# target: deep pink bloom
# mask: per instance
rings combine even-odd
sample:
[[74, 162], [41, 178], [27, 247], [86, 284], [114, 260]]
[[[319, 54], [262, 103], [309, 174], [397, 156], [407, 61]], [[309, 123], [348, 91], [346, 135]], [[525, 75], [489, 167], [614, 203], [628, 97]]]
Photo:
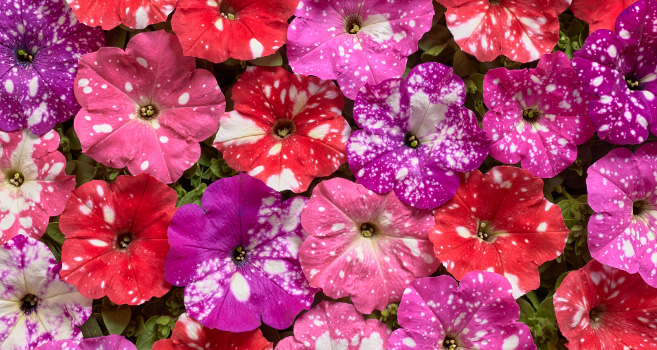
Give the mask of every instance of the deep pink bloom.
[[65, 170], [66, 159], [58, 150], [60, 138], [57, 132], [51, 131], [41, 136], [36, 136], [27, 130], [5, 133], [0, 130], [0, 245], [19, 234], [28, 235], [38, 240], [45, 231], [51, 216], [56, 216], [62, 213], [67, 200], [76, 184], [75, 177], [66, 175]]
[[278, 191], [291, 190], [298, 193], [305, 191], [314, 178], [331, 175], [342, 164], [347, 161], [346, 144], [352, 129], [341, 114], [344, 104], [343, 96], [333, 82], [291, 73], [281, 67], [249, 67], [232, 89], [232, 98], [236, 109], [222, 116], [214, 144], [221, 152], [228, 165], [238, 171], [244, 171]]
[[547, 0], [533, 1], [499, 0], [495, 1], [481, 0], [439, 0], [447, 9], [446, 14], [447, 26], [453, 35], [456, 42], [464, 51], [472, 54], [480, 61], [492, 61], [499, 55], [504, 55], [517, 62], [527, 62], [537, 60], [542, 54], [549, 53], [559, 40], [559, 26], [558, 15], [567, 9], [570, 4], [571, 0]]
[[540, 286], [538, 267], [543, 263], [557, 258], [563, 251], [569, 231], [564, 223], [560, 208], [544, 198], [542, 180], [531, 175], [525, 170], [515, 167], [497, 166], [484, 175], [478, 169], [464, 176], [456, 195], [447, 203], [434, 211], [436, 223], [429, 236], [434, 244], [436, 255], [447, 269], [457, 280], [461, 280], [467, 273], [478, 270], [496, 272], [504, 275], [509, 281], [513, 289], [513, 296], [517, 298]]
[[366, 319], [350, 304], [335, 302], [323, 301], [315, 307], [298, 318], [294, 325], [294, 336], [285, 338], [277, 345], [276, 350], [325, 350], [330, 349], [353, 350], [387, 350], [390, 331], [385, 324], [375, 319]]
[[36, 348], [35, 350], [137, 350], [137, 346], [122, 336], [118, 335], [109, 335], [106, 336], [84, 339], [80, 341], [76, 340], [66, 340], [52, 341], [44, 344]]
[[134, 29], [143, 29], [152, 24], [166, 21], [169, 14], [174, 10], [177, 0], [66, 0], [78, 19], [83, 23], [93, 27], [100, 26], [105, 30], [109, 30], [121, 24]]
[[581, 269], [568, 273], [554, 295], [554, 306], [560, 332], [570, 341], [567, 345], [570, 350], [627, 350], [648, 350], [657, 348], [657, 290], [646, 284], [638, 274], [631, 274], [602, 264], [593, 260]]
[[219, 118], [225, 107], [225, 101], [214, 76], [208, 71], [196, 68], [196, 60], [191, 57], [184, 57], [176, 36], [161, 30], [138, 34], [131, 39], [125, 51], [118, 48], [102, 48], [97, 52], [83, 56], [80, 60], [80, 67], [75, 83], [75, 96], [83, 107], [74, 120], [74, 125], [84, 153], [105, 165], [116, 168], [127, 167], [131, 174], [147, 173], [165, 183], [174, 182], [200, 158], [200, 147], [198, 143], [214, 134], [218, 128]]

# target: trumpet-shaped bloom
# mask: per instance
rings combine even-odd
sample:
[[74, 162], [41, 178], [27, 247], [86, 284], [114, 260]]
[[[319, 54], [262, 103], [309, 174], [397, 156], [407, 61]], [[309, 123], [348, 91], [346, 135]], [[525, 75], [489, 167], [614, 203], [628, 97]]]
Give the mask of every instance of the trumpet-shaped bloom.
[[134, 29], [143, 29], [147, 26], [153, 24], [166, 21], [169, 14], [174, 10], [177, 0], [104, 0], [100, 1], [94, 0], [66, 0], [78, 19], [82, 22], [90, 26], [99, 26], [105, 30], [109, 30], [121, 24]]

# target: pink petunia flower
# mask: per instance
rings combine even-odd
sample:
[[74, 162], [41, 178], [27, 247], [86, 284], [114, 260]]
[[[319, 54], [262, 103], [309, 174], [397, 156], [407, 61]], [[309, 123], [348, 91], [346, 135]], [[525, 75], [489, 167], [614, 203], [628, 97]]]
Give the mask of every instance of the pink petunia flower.
[[532, 175], [544, 178], [554, 177], [573, 163], [577, 156], [577, 145], [584, 143], [594, 134], [596, 129], [588, 115], [591, 96], [584, 92], [578, 81], [575, 71], [568, 57], [562, 51], [543, 55], [535, 69], [509, 70], [502, 68], [493, 69], [487, 72], [483, 82], [485, 103], [490, 110], [484, 116], [483, 127], [492, 139], [490, 154], [499, 161], [512, 165], [520, 161], [523, 169], [527, 169]]
[[255, 329], [251, 331], [236, 333], [207, 328], [194, 319], [183, 313], [178, 319], [175, 325], [170, 339], [164, 339], [156, 341], [151, 350], [260, 350], [269, 350], [273, 349], [273, 344], [264, 338], [260, 329]]
[[83, 56], [80, 60], [80, 67], [75, 83], [75, 96], [83, 107], [73, 122], [85, 154], [110, 167], [119, 168], [127, 167], [131, 174], [147, 173], [165, 183], [174, 182], [200, 158], [200, 147], [198, 143], [214, 134], [218, 128], [219, 118], [225, 107], [225, 101], [215, 78], [209, 71], [196, 69], [195, 59], [183, 56], [182, 50], [175, 36], [164, 31], [157, 31], [138, 34], [131, 39], [125, 51], [118, 48], [102, 48], [97, 52]]
[[164, 271], [164, 260], [169, 250], [167, 238], [167, 228], [176, 210], [176, 194], [174, 190], [146, 174], [135, 176], [119, 176], [111, 185], [103, 181], [96, 180], [86, 183], [75, 190], [60, 218], [60, 228], [66, 239], [62, 248], [62, 279], [77, 287], [83, 295], [95, 299], [101, 298], [106, 295], [113, 303], [135, 305], [141, 304], [153, 297], [160, 297], [169, 291], [171, 285], [166, 281]]
[[306, 190], [313, 178], [331, 175], [342, 164], [347, 161], [346, 144], [351, 132], [350, 126], [341, 115], [344, 101], [340, 92], [333, 82], [291, 73], [280, 67], [249, 67], [232, 89], [232, 98], [236, 109], [221, 116], [220, 128], [213, 145], [220, 150], [229, 166], [238, 171], [245, 171], [278, 191], [291, 190], [298, 193]]
[[568, 273], [554, 295], [554, 308], [560, 332], [570, 341], [567, 345], [569, 350], [598, 350], [603, 349], [622, 350], [626, 349], [637, 350], [657, 349], [657, 291], [645, 283], [639, 275], [625, 272], [602, 264], [593, 260], [581, 269]]
[[463, 178], [456, 195], [447, 203], [434, 211], [436, 223], [429, 236], [434, 245], [436, 255], [451, 274], [458, 280], [465, 278], [466, 274], [476, 270], [496, 272], [507, 278], [513, 288], [513, 296], [517, 298], [530, 291], [539, 287], [540, 283], [538, 268], [543, 262], [555, 259], [563, 252], [569, 231], [565, 225], [559, 207], [549, 202], [543, 195], [543, 181], [533, 176], [523, 169], [504, 166], [497, 166], [484, 175], [478, 170], [466, 174]]
[[289, 20], [299, 0], [274, 0], [264, 1], [242, 0], [179, 0], [171, 22], [173, 30], [179, 38], [185, 55], [201, 58], [217, 63], [233, 58], [241, 60], [248, 60], [272, 54], [285, 44]]
[[389, 303], [400, 301], [405, 288], [416, 278], [427, 276], [435, 272], [440, 263], [433, 255], [431, 243], [428, 238], [428, 233], [434, 223], [431, 211], [416, 209], [402, 203], [393, 192], [382, 195], [369, 191], [363, 186], [341, 178], [335, 178], [320, 183], [313, 191], [312, 197], [302, 212], [301, 221], [304, 230], [310, 235], [301, 246], [299, 255], [302, 268], [312, 287], [321, 287], [326, 295], [335, 299], [350, 296], [357, 310], [363, 313], [370, 313], [375, 309], [384, 310]]
[[426, 277], [415, 280], [405, 291], [399, 307], [398, 320], [402, 328], [394, 331], [390, 338], [390, 350], [439, 349], [453, 350], [468, 349], [536, 350], [528, 325], [516, 321], [521, 313], [511, 293], [511, 287], [505, 278], [495, 273], [480, 271], [474, 271], [465, 275], [459, 285], [451, 276]]
[[277, 345], [276, 350], [320, 350], [333, 349], [356, 350], [387, 350], [390, 331], [385, 324], [375, 319], [365, 319], [351, 304], [336, 302], [323, 301], [315, 307], [298, 318], [294, 325], [294, 336], [285, 338]]
[[64, 156], [58, 150], [60, 138], [57, 132], [51, 131], [41, 136], [36, 136], [27, 130], [5, 133], [0, 130], [0, 244], [4, 243], [18, 234], [26, 235], [39, 239], [45, 231], [50, 217], [60, 215], [64, 209], [65, 204], [76, 184], [75, 177], [66, 175], [64, 170], [66, 161]]
[[588, 246], [592, 257], [602, 263], [632, 273], [638, 272], [649, 285], [657, 288], [657, 243], [655, 239], [657, 232], [657, 160], [657, 143], [652, 142], [639, 147], [635, 154], [625, 148], [615, 148], [590, 167], [587, 175], [588, 202], [595, 213], [588, 222]]
[[137, 350], [137, 346], [122, 336], [112, 334], [112, 335], [90, 338], [84, 339], [80, 341], [74, 340], [63, 340], [53, 341], [43, 344], [34, 350]]
[[109, 30], [121, 24], [134, 29], [143, 29], [147, 26], [153, 24], [166, 21], [169, 14], [174, 10], [177, 0], [70, 0], [66, 0], [78, 19], [83, 23], [93, 27], [100, 26], [105, 30]]
[[575, 16], [589, 24], [589, 32], [592, 33], [599, 29], [614, 30], [616, 18], [626, 8], [639, 0], [573, 0], [570, 8]]
[[537, 60], [542, 54], [549, 53], [559, 40], [559, 26], [558, 15], [567, 9], [572, 0], [546, 0], [523, 2], [512, 0], [437, 0], [447, 8], [446, 13], [447, 26], [453, 35], [456, 42], [462, 50], [473, 55], [480, 61], [491, 61], [501, 54], [517, 62], [527, 62]]
[[350, 99], [355, 99], [359, 89], [367, 84], [376, 85], [388, 79], [400, 77], [404, 72], [408, 56], [417, 50], [417, 44], [422, 35], [430, 29], [434, 12], [431, 0], [404, 0], [390, 1], [368, 0], [322, 1], [301, 0], [289, 29], [287, 51], [290, 63], [295, 72], [319, 77], [323, 79], [336, 79], [343, 93]]

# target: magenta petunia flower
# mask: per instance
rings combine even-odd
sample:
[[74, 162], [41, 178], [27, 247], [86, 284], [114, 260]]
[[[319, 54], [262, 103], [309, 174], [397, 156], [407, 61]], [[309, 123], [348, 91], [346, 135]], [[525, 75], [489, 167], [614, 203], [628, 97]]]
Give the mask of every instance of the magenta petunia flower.
[[525, 170], [515, 167], [497, 166], [484, 175], [478, 170], [465, 174], [456, 195], [447, 203], [434, 211], [436, 223], [429, 236], [435, 247], [435, 254], [451, 274], [458, 280], [464, 279], [467, 273], [477, 270], [501, 273], [510, 281], [515, 299], [540, 286], [538, 267], [543, 263], [557, 258], [564, 249], [569, 231], [564, 223], [560, 208], [544, 198], [542, 180], [531, 175]]
[[295, 18], [289, 26], [287, 52], [293, 70], [299, 73], [318, 76], [323, 79], [336, 79], [343, 93], [350, 99], [355, 99], [359, 90], [367, 84], [376, 85], [387, 79], [400, 77], [404, 72], [408, 55], [418, 50], [417, 44], [422, 35], [430, 29], [434, 12], [431, 0], [400, 0], [390, 1], [368, 0], [321, 1], [301, 0], [294, 14]]
[[53, 129], [56, 124], [67, 120], [81, 108], [73, 95], [73, 84], [78, 65], [78, 60], [81, 55], [94, 51], [105, 44], [104, 32], [98, 28], [90, 28], [78, 22], [73, 13], [64, 0], [2, 0], [0, 4], [0, 130], [7, 131], [29, 128], [34, 134], [41, 135]]
[[485, 103], [490, 110], [484, 116], [483, 127], [493, 141], [489, 153], [499, 161], [509, 164], [520, 162], [523, 169], [527, 169], [532, 175], [544, 178], [554, 177], [573, 163], [577, 156], [577, 145], [584, 143], [596, 132], [588, 114], [591, 97], [585, 93], [577, 81], [577, 76], [567, 56], [562, 51], [543, 55], [535, 69], [509, 70], [502, 68], [493, 69], [487, 72], [483, 82]]
[[507, 350], [536, 349], [528, 326], [515, 320], [519, 319], [520, 310], [511, 293], [511, 287], [505, 278], [495, 273], [480, 271], [474, 271], [465, 275], [459, 285], [451, 276], [426, 277], [415, 280], [405, 292], [399, 307], [398, 318], [399, 323], [403, 328], [393, 332], [390, 338], [390, 350], [434, 349], [499, 349]]
[[[657, 115], [657, 52], [657, 26], [653, 22], [657, 15], [657, 3], [653, 0], [640, 0], [627, 8], [618, 16], [615, 27], [616, 33], [608, 30], [599, 30], [590, 35], [581, 49], [574, 53], [573, 64], [584, 90], [598, 98], [591, 103], [590, 115], [600, 138], [614, 144], [638, 144], [647, 140], [649, 126]], [[653, 133], [657, 133], [657, 123], [653, 123], [651, 129]]]
[[649, 285], [657, 288], [657, 243], [655, 239], [657, 232], [657, 171], [657, 143], [648, 143], [637, 149], [636, 154], [625, 148], [615, 148], [588, 169], [587, 185], [588, 193], [588, 203], [595, 212], [588, 221], [588, 246], [592, 257], [604, 264], [632, 273], [638, 272]]
[[517, 62], [527, 62], [537, 60], [543, 54], [549, 53], [557, 43], [559, 38], [559, 26], [558, 15], [569, 7], [571, 0], [546, 0], [523, 2], [512, 0], [438, 0], [441, 4], [447, 8], [446, 15], [447, 26], [453, 35], [456, 42], [462, 50], [474, 55], [479, 61], [492, 61], [499, 55], [504, 55]]
[[79, 20], [84, 23], [90, 26], [99, 26], [105, 30], [109, 30], [121, 24], [133, 29], [143, 29], [152, 24], [166, 21], [169, 14], [174, 10], [177, 0], [104, 0], [100, 1], [94, 0], [66, 0]]
[[323, 350], [330, 349], [353, 350], [387, 350], [390, 331], [385, 324], [375, 319], [365, 319], [351, 304], [336, 302], [323, 301], [312, 309], [301, 316], [294, 324], [294, 336], [285, 338], [277, 345], [276, 350]]
[[465, 90], [463, 81], [453, 73], [452, 68], [436, 63], [426, 63], [417, 66], [410, 71], [407, 79], [390, 79], [378, 85], [365, 87], [356, 100], [353, 114], [356, 122], [362, 129], [354, 132], [347, 145], [349, 166], [359, 183], [376, 193], [386, 193], [394, 189], [397, 196], [405, 203], [417, 208], [433, 209], [448, 201], [457, 191], [459, 180], [458, 172], [472, 171], [480, 165], [488, 153], [489, 141], [484, 131], [479, 128], [477, 120], [473, 112], [462, 106], [465, 101]]
[[171, 22], [173, 30], [179, 38], [185, 55], [201, 58], [217, 63], [222, 62], [231, 57], [240, 60], [249, 60], [272, 54], [285, 44], [289, 20], [299, 0], [274, 0], [264, 1], [242, 0], [179, 0]]
[[187, 315], [196, 319], [204, 326], [232, 332], [250, 331], [260, 326], [261, 322], [278, 329], [288, 328], [301, 310], [309, 309], [316, 291], [308, 286], [298, 261], [298, 253], [303, 237], [300, 221], [301, 210], [308, 199], [299, 196], [282, 202], [280, 194], [247, 174], [242, 173], [233, 177], [220, 179], [209, 186], [202, 197], [202, 208], [194, 204], [183, 205], [175, 214], [168, 230], [171, 249], [165, 263], [166, 279], [177, 286], [185, 286], [185, 304]]
[[61, 340], [48, 342], [36, 348], [35, 350], [137, 350], [137, 347], [131, 342], [124, 337], [119, 335], [109, 335], [105, 336], [85, 339], [80, 341], [74, 340]]
[[657, 348], [657, 291], [645, 283], [639, 275], [627, 273], [602, 264], [596, 261], [592, 261], [580, 269], [569, 273], [554, 294], [554, 308], [560, 331], [570, 343], [566, 344], [570, 350], [583, 350], [618, 349], [645, 350]]
[[92, 314], [92, 300], [84, 297], [71, 285], [61, 280], [59, 276], [61, 266], [46, 245], [30, 237], [18, 235], [0, 247], [0, 297], [2, 305], [0, 309], [0, 348], [4, 350], [30, 350], [48, 341], [69, 339], [82, 340], [82, 335], [77, 326], [81, 326]]
[[331, 175], [342, 164], [346, 162], [346, 143], [351, 132], [350, 126], [341, 115], [344, 103], [341, 93], [333, 82], [291, 73], [281, 67], [249, 67], [232, 89], [232, 99], [235, 104], [235, 110], [222, 115], [219, 129], [213, 145], [220, 150], [227, 164], [237, 171], [245, 171], [278, 191], [291, 190], [298, 193], [305, 191], [314, 178]]
[[570, 9], [576, 17], [588, 23], [589, 25], [589, 32], [592, 33], [599, 29], [614, 30], [614, 26], [617, 16], [626, 8], [638, 0], [573, 0]]
[[355, 307], [362, 313], [369, 314], [375, 309], [383, 310], [390, 303], [399, 301], [405, 288], [416, 278], [427, 276], [435, 272], [440, 263], [433, 255], [433, 247], [428, 238], [428, 233], [434, 223], [431, 211], [415, 209], [404, 204], [391, 192], [384, 195], [374, 193], [363, 186], [341, 178], [336, 178], [322, 182], [314, 188], [312, 196], [302, 213], [301, 220], [303, 228], [310, 236], [302, 243], [299, 255], [302, 268], [311, 286], [321, 288], [327, 296], [337, 299], [349, 296]]
[[50, 217], [61, 214], [70, 195], [76, 184], [75, 177], [66, 175], [65, 170], [66, 159], [58, 150], [60, 139], [58, 132], [51, 131], [41, 136], [37, 136], [26, 130], [7, 133], [0, 131], [0, 245], [19, 234], [26, 235], [39, 239], [46, 230]]
[[83, 108], [74, 119], [74, 126], [85, 154], [110, 167], [119, 168], [127, 167], [131, 174], [147, 173], [166, 184], [174, 182], [200, 158], [200, 142], [213, 135], [218, 128], [219, 118], [225, 107], [225, 101], [214, 76], [208, 71], [196, 68], [195, 58], [183, 56], [182, 50], [175, 36], [162, 30], [138, 34], [131, 39], [125, 51], [118, 48], [103, 48], [97, 52], [83, 56], [80, 60], [80, 69], [75, 82], [75, 94]]
[[75, 189], [60, 218], [59, 226], [66, 239], [62, 247], [61, 259], [63, 264], [61, 275], [64, 280], [76, 286], [81, 293], [90, 298], [98, 299], [107, 296], [113, 303], [120, 304], [138, 305], [144, 303], [153, 297], [161, 297], [169, 291], [172, 286], [165, 280], [164, 269], [164, 261], [168, 252], [167, 229], [176, 210], [176, 191], [146, 174], [135, 176], [119, 176], [112, 184], [99, 180], [90, 181]]

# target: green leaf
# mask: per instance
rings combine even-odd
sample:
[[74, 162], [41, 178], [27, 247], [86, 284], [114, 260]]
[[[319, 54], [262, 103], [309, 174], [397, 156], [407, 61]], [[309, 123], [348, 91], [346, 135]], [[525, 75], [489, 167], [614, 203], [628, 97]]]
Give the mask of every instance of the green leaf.
[[179, 201], [178, 206], [181, 206], [185, 204], [189, 204], [194, 203], [200, 205], [200, 201], [203, 194], [207, 186], [205, 183], [200, 183], [198, 187], [197, 187], [193, 190], [186, 193]]
[[58, 262], [61, 258], [61, 253], [62, 245], [65, 239], [59, 228], [58, 222], [52, 222], [48, 224], [45, 234], [41, 237], [40, 241], [46, 244], [53, 254]]
[[534, 317], [535, 311], [531, 304], [524, 299], [519, 297], [516, 301], [518, 304], [520, 308], [520, 316], [519, 321], [524, 323], [527, 324], [530, 319]]
[[256, 66], [266, 66], [271, 67], [278, 66], [282, 66], [284, 62], [282, 57], [279, 51], [276, 51], [274, 54], [267, 56], [257, 58], [249, 61], [249, 63], [250, 63]]
[[85, 322], [79, 328], [82, 333], [84, 338], [91, 338], [100, 337], [104, 335], [102, 331], [94, 314]]
[[110, 334], [122, 334], [122, 333], [128, 325], [131, 319], [131, 308], [127, 305], [115, 305], [110, 302], [108, 298], [104, 298], [102, 302], [101, 314], [105, 325]]
[[530, 291], [530, 292], [526, 294], [526, 296], [529, 300], [534, 308], [536, 309], [539, 307], [540, 303], [536, 294], [534, 291]]
[[157, 321], [160, 316], [153, 316], [147, 320], [142, 329], [139, 330], [136, 345], [139, 350], [151, 350], [155, 341], [159, 340], [158, 333], [158, 326]]

